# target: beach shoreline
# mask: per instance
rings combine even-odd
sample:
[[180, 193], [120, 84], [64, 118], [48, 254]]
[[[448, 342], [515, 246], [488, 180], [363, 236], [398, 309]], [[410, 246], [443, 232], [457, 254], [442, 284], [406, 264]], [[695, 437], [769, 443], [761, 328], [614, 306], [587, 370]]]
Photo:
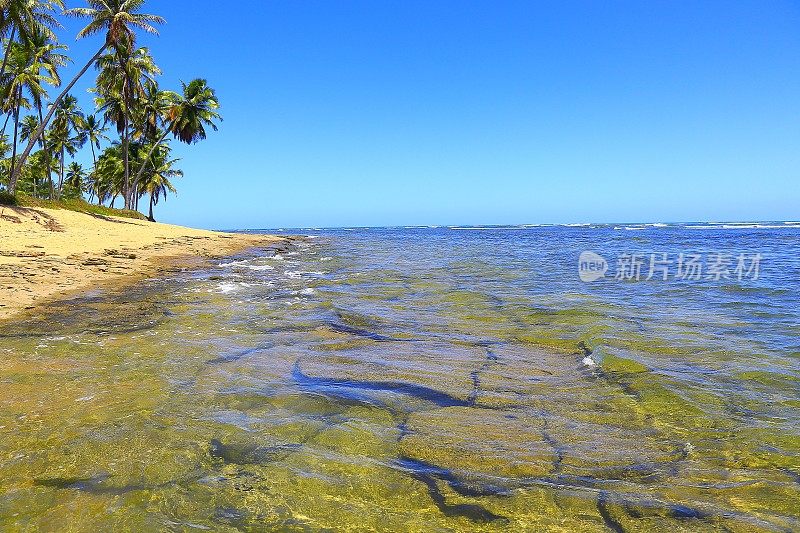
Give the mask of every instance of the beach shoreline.
[[40, 307], [93, 290], [114, 290], [126, 287], [148, 277], [180, 269], [200, 268], [209, 260], [241, 253], [250, 249], [278, 244], [288, 239], [275, 236], [218, 232], [151, 222], [144, 220], [94, 215], [66, 210], [19, 207], [1, 207], [0, 212], [0, 324], [26, 312], [36, 312]]

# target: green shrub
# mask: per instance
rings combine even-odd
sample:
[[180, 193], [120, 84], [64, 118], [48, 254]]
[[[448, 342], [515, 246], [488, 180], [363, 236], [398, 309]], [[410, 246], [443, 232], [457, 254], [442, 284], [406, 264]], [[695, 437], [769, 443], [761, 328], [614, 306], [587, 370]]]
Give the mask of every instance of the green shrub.
[[0, 205], [10, 206], [14, 206], [18, 205], [17, 198], [12, 194], [7, 191], [0, 191]]

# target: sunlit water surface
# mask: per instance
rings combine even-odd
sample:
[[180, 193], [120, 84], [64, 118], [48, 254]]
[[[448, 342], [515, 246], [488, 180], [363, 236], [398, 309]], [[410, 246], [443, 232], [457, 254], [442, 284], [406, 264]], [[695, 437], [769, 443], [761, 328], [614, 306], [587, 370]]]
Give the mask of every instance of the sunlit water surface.
[[[117, 295], [98, 293], [54, 307], [53, 313], [4, 325], [0, 335], [0, 528], [4, 530], [287, 530], [509, 530], [629, 531], [643, 529], [698, 531], [800, 530], [800, 226], [776, 223], [773, 227], [654, 226], [517, 227], [480, 229], [416, 228], [297, 231], [313, 237], [216, 262], [203, 271], [178, 272]], [[578, 255], [590, 249], [612, 259], [624, 253], [762, 253], [759, 280], [618, 281], [610, 277], [588, 284], [578, 280]]]

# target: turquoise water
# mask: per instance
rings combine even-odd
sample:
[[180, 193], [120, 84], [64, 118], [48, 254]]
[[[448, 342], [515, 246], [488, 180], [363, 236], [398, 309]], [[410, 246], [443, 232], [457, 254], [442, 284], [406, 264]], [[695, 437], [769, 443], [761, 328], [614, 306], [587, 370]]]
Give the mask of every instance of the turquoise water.
[[[800, 224], [631, 225], [464, 228], [404, 228], [283, 231], [308, 236], [288, 244], [218, 261], [204, 269], [146, 282], [121, 294], [94, 294], [53, 307], [53, 313], [6, 325], [0, 335], [0, 385], [0, 527], [5, 530], [91, 529], [260, 531], [377, 530], [663, 530], [710, 531], [797, 530], [800, 522]], [[606, 277], [587, 284], [579, 279], [579, 257], [587, 249], [603, 256], [610, 266]], [[679, 255], [701, 255], [702, 279], [674, 279]], [[613, 279], [626, 255], [642, 259], [641, 279]], [[647, 276], [652, 254], [667, 254], [669, 279]], [[705, 279], [717, 255], [730, 260], [727, 277]], [[739, 255], [751, 260], [760, 253], [758, 273], [735, 272]]]

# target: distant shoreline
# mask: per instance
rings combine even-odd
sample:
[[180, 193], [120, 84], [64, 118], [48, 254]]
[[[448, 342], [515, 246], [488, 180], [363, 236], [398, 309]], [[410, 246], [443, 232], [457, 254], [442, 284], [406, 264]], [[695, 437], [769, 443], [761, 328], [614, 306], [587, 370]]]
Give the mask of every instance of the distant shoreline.
[[122, 288], [147, 277], [179, 268], [201, 267], [207, 259], [227, 256], [250, 249], [282, 242], [287, 238], [268, 235], [207, 231], [134, 219], [94, 215], [65, 210], [22, 207], [0, 207], [0, 324], [26, 311], [36, 312], [40, 306], [89, 290]]

